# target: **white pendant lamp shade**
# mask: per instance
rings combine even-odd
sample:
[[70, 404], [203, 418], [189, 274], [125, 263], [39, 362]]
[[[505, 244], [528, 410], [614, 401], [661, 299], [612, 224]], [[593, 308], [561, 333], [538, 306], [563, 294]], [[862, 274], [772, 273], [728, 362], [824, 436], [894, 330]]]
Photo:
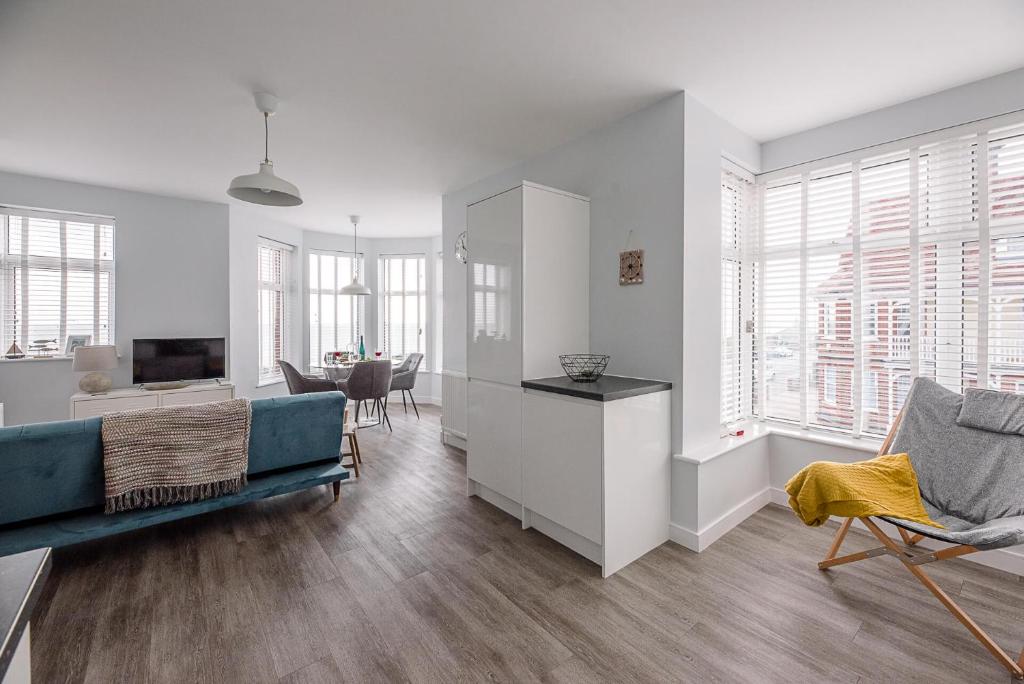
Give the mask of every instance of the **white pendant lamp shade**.
[[357, 277], [349, 284], [340, 289], [339, 293], [346, 295], [350, 295], [367, 296], [372, 294], [371, 290], [366, 286], [360, 283]]
[[299, 190], [295, 185], [276, 176], [274, 172], [273, 164], [269, 159], [269, 117], [275, 113], [277, 105], [277, 98], [267, 93], [258, 93], [255, 95], [256, 105], [264, 115], [265, 131], [265, 155], [257, 173], [238, 176], [232, 180], [227, 193], [234, 198], [251, 203], [270, 206], [297, 206], [303, 203]]
[[356, 271], [351, 283], [343, 287], [339, 291], [340, 294], [346, 295], [367, 296], [372, 294], [371, 290], [365, 285], [359, 282], [359, 278], [358, 265], [359, 261], [358, 256], [358, 237], [357, 228], [360, 218], [358, 215], [350, 215], [350, 220], [352, 223], [354, 231], [354, 244], [353, 251], [355, 255], [356, 262]]
[[258, 173], [239, 176], [232, 180], [228, 190], [229, 196], [244, 201], [257, 204], [273, 206], [296, 206], [302, 204], [300, 192], [296, 186], [289, 182], [277, 177], [274, 173], [272, 161], [265, 161], [260, 163], [260, 169]]

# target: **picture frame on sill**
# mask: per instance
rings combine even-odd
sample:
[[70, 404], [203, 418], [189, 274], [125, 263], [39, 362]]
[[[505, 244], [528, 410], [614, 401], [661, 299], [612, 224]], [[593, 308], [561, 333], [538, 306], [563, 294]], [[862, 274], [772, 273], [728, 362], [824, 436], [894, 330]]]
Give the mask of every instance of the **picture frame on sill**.
[[74, 350], [79, 347], [91, 345], [92, 339], [92, 335], [68, 335], [66, 342], [65, 355], [70, 356], [74, 354]]

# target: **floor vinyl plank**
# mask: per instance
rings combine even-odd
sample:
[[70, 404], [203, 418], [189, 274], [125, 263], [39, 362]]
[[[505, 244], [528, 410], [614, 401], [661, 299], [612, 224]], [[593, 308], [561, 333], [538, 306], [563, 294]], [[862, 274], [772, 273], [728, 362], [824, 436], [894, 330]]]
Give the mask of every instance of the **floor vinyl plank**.
[[[699, 554], [667, 542], [605, 581], [596, 566], [484, 501], [466, 496], [465, 454], [439, 443], [439, 410], [424, 405], [420, 420], [396, 407], [390, 412], [394, 429], [361, 428], [362, 477], [345, 482], [337, 504], [328, 487], [316, 488], [57, 551], [32, 625], [34, 678], [40, 682], [281, 682], [289, 684], [337, 682], [793, 682], [1007, 682], [1006, 673], [894, 558], [880, 558], [820, 572], [816, 565], [835, 535], [835, 525], [808, 529], [787, 508], [768, 505]], [[1024, 585], [1018, 577], [959, 560], [924, 567], [1011, 654], [1019, 653], [1024, 637]], [[872, 536], [853, 530], [842, 552], [878, 546]]]

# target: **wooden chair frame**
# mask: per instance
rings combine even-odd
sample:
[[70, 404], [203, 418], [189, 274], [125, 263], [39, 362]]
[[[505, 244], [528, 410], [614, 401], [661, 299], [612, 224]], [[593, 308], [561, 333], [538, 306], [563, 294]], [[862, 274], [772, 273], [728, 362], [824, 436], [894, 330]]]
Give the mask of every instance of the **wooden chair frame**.
[[[1024, 649], [1016, 662], [925, 573], [920, 566], [977, 552], [977, 548], [967, 545], [959, 545], [932, 552], [916, 548], [916, 544], [925, 536], [920, 534], [912, 534], [902, 528], [896, 527], [903, 541], [902, 545], [882, 531], [871, 517], [860, 517], [859, 519], [883, 546], [843, 556], [836, 556], [855, 518], [847, 518], [841, 525], [824, 559], [818, 563], [818, 568], [823, 571], [837, 566], [885, 555], [890, 555], [899, 559], [911, 574], [920, 581], [975, 638], [1017, 679], [1024, 679]], [[883, 456], [888, 453], [902, 418], [902, 411], [896, 418], [878, 453]]]

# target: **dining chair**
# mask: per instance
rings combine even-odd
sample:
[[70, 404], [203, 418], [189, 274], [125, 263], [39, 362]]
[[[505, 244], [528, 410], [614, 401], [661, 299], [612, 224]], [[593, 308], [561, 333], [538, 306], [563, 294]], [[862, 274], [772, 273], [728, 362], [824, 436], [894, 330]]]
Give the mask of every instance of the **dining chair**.
[[406, 393], [408, 393], [409, 399], [413, 406], [418, 420], [420, 416], [412, 392], [416, 382], [418, 369], [424, 357], [423, 353], [410, 353], [399, 367], [395, 369], [391, 380], [390, 391], [401, 391], [402, 395], [403, 407], [407, 414]]
[[350, 400], [356, 402], [355, 421], [358, 427], [360, 408], [363, 402], [370, 401], [374, 409], [379, 411], [378, 424], [387, 424], [388, 428], [392, 429], [384, 402], [391, 385], [392, 365], [389, 360], [381, 361], [367, 361], [356, 363], [347, 378], [337, 382], [338, 387], [348, 396]]

